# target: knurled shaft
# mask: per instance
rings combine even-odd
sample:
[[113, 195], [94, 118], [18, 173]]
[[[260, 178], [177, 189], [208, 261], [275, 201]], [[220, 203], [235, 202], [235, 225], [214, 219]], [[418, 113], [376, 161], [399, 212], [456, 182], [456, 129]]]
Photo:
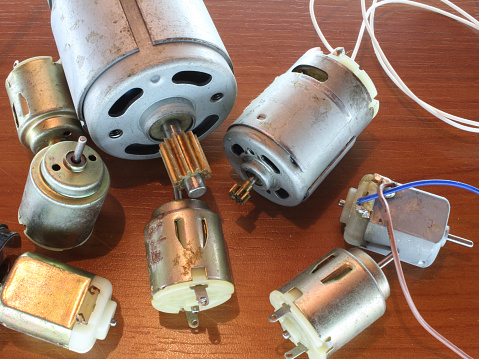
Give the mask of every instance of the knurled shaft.
[[172, 138], [165, 138], [163, 143], [160, 144], [160, 152], [169, 176], [174, 188], [181, 190], [185, 188], [185, 180], [195, 176], [200, 176], [204, 179], [211, 178], [211, 169], [196, 135], [191, 132], [185, 133], [172, 134]]

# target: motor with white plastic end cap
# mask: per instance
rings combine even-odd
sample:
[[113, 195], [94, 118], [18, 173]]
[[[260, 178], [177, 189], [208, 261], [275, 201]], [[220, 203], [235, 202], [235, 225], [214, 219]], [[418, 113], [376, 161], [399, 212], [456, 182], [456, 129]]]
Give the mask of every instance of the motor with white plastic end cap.
[[233, 168], [245, 181], [241, 184], [236, 184], [230, 191], [231, 197], [243, 205], [250, 197], [250, 190], [253, 189], [271, 201], [286, 206], [295, 206], [308, 198], [354, 144], [357, 137], [371, 121], [378, 111], [379, 103], [375, 99], [377, 92], [373, 83], [367, 74], [339, 48], [330, 54], [325, 54], [318, 48], [313, 48], [307, 52], [284, 74], [280, 76], [257, 98], [247, 107], [243, 113], [230, 127], [224, 137], [223, 144], [226, 155]]
[[234, 288], [230, 265], [220, 219], [218, 215], [211, 211], [205, 203], [198, 200], [186, 199], [179, 199], [160, 206], [153, 212], [151, 220], [145, 228], [145, 242], [153, 307], [159, 311], [167, 313], [178, 313], [182, 311], [186, 313], [189, 326], [194, 329], [199, 326], [198, 313], [222, 304], [228, 300], [234, 292]]
[[[448, 223], [450, 208], [447, 198], [413, 188], [387, 195], [394, 226], [395, 238], [401, 261], [420, 267], [428, 267], [434, 262], [441, 248], [449, 241], [468, 247], [472, 247], [474, 242], [450, 234]], [[367, 195], [377, 193], [379, 184], [393, 181], [378, 174], [369, 174], [362, 178], [357, 188], [350, 188], [346, 200], [340, 200], [339, 205], [343, 207], [340, 221], [345, 224], [344, 237], [349, 244], [378, 253], [385, 255], [391, 252], [383, 207], [379, 200], [371, 200], [360, 205], [356, 204], [358, 199]]]
[[283, 355], [288, 359], [294, 358], [306, 352], [310, 359], [323, 359], [328, 357], [339, 349], [375, 321], [382, 316], [386, 308], [385, 300], [389, 297], [390, 291], [388, 282], [382, 271], [376, 262], [364, 252], [355, 248], [348, 251], [341, 249], [335, 249], [281, 287], [270, 294], [270, 299], [275, 311], [269, 318], [270, 323], [279, 321], [283, 329], [283, 337], [292, 341], [297, 346]]
[[22, 255], [17, 259], [0, 288], [0, 323], [9, 328], [79, 353], [86, 353], [92, 348], [97, 339], [104, 340], [110, 328], [116, 322], [113, 318], [118, 304], [111, 300], [112, 288], [111, 283], [106, 279], [38, 254], [29, 252]]
[[86, 145], [86, 137], [81, 136], [77, 142], [70, 141], [60, 142], [45, 148], [38, 152], [32, 161], [21, 204], [19, 210], [19, 222], [25, 226], [25, 234], [31, 241], [40, 246], [52, 250], [64, 250], [76, 247], [84, 243], [90, 236], [108, 191], [110, 183], [109, 172], [98, 154], [93, 149]]

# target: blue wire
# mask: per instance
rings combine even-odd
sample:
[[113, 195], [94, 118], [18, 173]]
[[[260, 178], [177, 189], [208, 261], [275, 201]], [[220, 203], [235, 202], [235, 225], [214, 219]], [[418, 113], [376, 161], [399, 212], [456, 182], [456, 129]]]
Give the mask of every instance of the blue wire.
[[[479, 188], [461, 182], [448, 180], [435, 179], [431, 180], [423, 180], [412, 182], [388, 189], [384, 191], [384, 195], [394, 193], [410, 188], [423, 186], [436, 185], [442, 185], [456, 187], [471, 191], [472, 192], [479, 195]], [[378, 194], [372, 194], [367, 196], [362, 197], [357, 200], [358, 205], [368, 201], [373, 200], [378, 198]]]

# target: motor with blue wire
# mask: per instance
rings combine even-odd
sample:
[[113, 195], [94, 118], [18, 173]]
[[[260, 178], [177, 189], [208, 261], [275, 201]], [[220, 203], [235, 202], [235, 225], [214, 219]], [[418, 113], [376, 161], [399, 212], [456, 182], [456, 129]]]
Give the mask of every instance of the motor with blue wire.
[[[449, 241], [468, 247], [472, 247], [474, 243], [469, 240], [450, 234], [448, 223], [450, 208], [448, 200], [440, 196], [413, 188], [414, 187], [429, 185], [450, 185], [467, 189], [479, 194], [479, 190], [472, 186], [458, 182], [442, 180], [416, 181], [405, 185], [398, 184], [384, 193], [389, 200], [389, 205], [391, 209], [391, 216], [394, 222], [396, 241], [401, 261], [420, 267], [428, 267], [433, 263], [442, 247]], [[386, 219], [382, 204], [377, 200], [379, 184], [394, 182], [389, 179], [378, 174], [369, 174], [362, 178], [357, 189], [351, 187], [346, 199], [339, 202], [343, 209], [340, 221], [345, 224], [344, 237], [347, 243], [368, 250], [385, 255], [391, 252], [386, 225]]]

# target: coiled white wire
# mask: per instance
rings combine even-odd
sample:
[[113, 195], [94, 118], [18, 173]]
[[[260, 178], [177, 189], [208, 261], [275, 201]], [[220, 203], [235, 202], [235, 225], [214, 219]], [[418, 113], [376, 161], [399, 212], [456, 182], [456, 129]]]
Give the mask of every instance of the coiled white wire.
[[[409, 0], [384, 0], [379, 2], [375, 0], [367, 10], [365, 0], [361, 0], [361, 7], [363, 19], [358, 38], [351, 58], [354, 60], [357, 55], [365, 29], [367, 30], [372, 42], [374, 51], [383, 69], [390, 78], [403, 92], [427, 111], [436, 117], [450, 125], [465, 131], [479, 133], [479, 122], [450, 114], [431, 105], [417, 97], [407, 86], [401, 79], [389, 62], [375, 36], [374, 29], [374, 14], [377, 7], [389, 4], [403, 4], [417, 7], [437, 13], [450, 18], [475, 29], [479, 31], [479, 21], [462, 9], [453, 3], [447, 0], [439, 0], [459, 13], [462, 17], [456, 15], [432, 6]], [[309, 8], [312, 21], [318, 35], [326, 48], [331, 52], [335, 49], [329, 44], [321, 31], [316, 19], [314, 7], [315, 0], [310, 0], [310, 4]]]

